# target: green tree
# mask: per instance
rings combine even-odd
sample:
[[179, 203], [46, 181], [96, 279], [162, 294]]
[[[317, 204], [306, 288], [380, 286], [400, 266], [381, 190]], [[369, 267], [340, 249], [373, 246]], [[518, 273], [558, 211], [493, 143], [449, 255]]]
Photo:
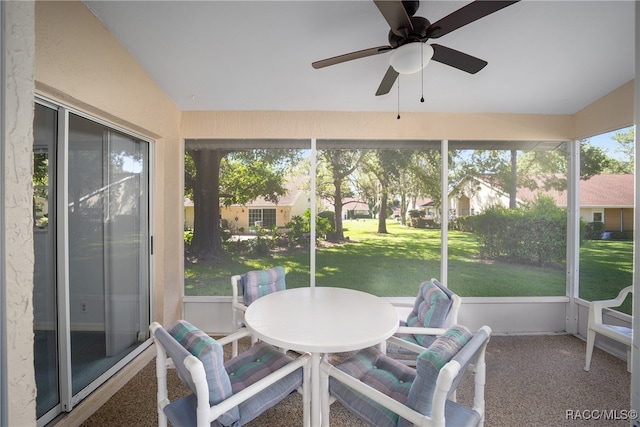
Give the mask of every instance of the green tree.
[[[517, 188], [565, 190], [567, 186], [566, 174], [568, 170], [567, 153], [562, 147], [556, 150], [542, 151], [518, 151], [476, 150], [468, 160], [462, 162], [460, 168], [463, 172], [460, 176], [487, 176], [491, 183], [503, 189], [510, 194], [510, 208], [514, 209], [515, 193]], [[581, 179], [587, 179], [595, 175], [609, 171], [613, 160], [601, 148], [591, 145], [589, 140], [581, 140], [580, 145], [580, 173]]]
[[335, 238], [338, 240], [344, 240], [344, 233], [342, 217], [342, 210], [345, 197], [354, 197], [354, 192], [348, 184], [347, 178], [356, 171], [363, 157], [364, 152], [358, 149], [338, 150], [327, 150], [318, 151], [319, 166], [317, 172], [317, 194], [321, 199], [330, 200], [334, 207], [334, 216]]
[[619, 173], [630, 174], [634, 173], [634, 164], [635, 142], [634, 128], [632, 127], [622, 131], [618, 131], [611, 137], [619, 144], [615, 151], [622, 155], [622, 159], [612, 159], [611, 165], [612, 173]]
[[374, 155], [365, 164], [365, 170], [376, 176], [380, 187], [379, 195], [380, 195], [378, 222], [378, 233], [387, 234], [386, 222], [389, 196], [393, 189], [398, 188], [399, 178], [402, 172], [407, 169], [413, 154], [412, 150], [379, 149], [374, 151]]
[[206, 149], [204, 150], [187, 150], [185, 157], [185, 194], [192, 195], [194, 204], [194, 226], [191, 250], [198, 259], [213, 259], [226, 255], [222, 246], [222, 233], [220, 221], [221, 213], [220, 205], [244, 204], [263, 196], [267, 201], [277, 202], [279, 197], [286, 194], [285, 182], [291, 165], [297, 162], [299, 154], [294, 150], [259, 150], [235, 151], [216, 149]]
[[[441, 184], [442, 180], [441, 173], [441, 156], [439, 150], [416, 150], [412, 156], [408, 166], [410, 177], [409, 183], [402, 185], [412, 191], [411, 201], [414, 205], [417, 198], [431, 198], [435, 203], [434, 208], [439, 209], [441, 205]], [[448, 163], [452, 165], [453, 159], [451, 156]]]

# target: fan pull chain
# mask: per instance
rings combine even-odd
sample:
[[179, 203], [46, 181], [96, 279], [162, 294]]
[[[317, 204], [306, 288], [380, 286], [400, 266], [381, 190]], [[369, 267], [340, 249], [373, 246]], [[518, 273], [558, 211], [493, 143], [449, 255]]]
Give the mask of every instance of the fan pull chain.
[[401, 119], [400, 118], [400, 79], [400, 75], [398, 75], [398, 80], [397, 78], [398, 85], [397, 85], [398, 103], [398, 108], [397, 106], [398, 111], [397, 120]]
[[420, 102], [424, 104], [424, 56], [423, 51], [424, 43], [421, 43], [421, 97]]

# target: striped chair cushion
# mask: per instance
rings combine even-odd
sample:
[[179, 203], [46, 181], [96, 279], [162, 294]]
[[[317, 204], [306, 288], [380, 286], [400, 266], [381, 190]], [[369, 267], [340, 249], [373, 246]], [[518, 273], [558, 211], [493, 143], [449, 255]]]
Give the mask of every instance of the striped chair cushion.
[[[230, 379], [224, 366], [223, 349], [221, 345], [214, 339], [185, 320], [177, 320], [168, 330], [169, 334], [182, 346], [191, 354], [198, 358], [202, 363], [205, 370], [209, 391], [209, 401], [210, 405], [214, 405], [224, 400], [233, 394], [231, 383]], [[221, 416], [218, 420], [221, 425], [232, 425], [239, 417], [238, 409], [235, 408]]]
[[[231, 382], [232, 389], [234, 394], [284, 366], [294, 360], [265, 342], [259, 342], [243, 353], [225, 363], [225, 367]], [[302, 385], [303, 374], [300, 368], [256, 395], [239, 405], [240, 416], [238, 425], [244, 425], [259, 415], [264, 411], [278, 403], [292, 392]]]
[[[443, 287], [437, 285], [433, 279], [422, 283], [415, 301], [414, 306], [406, 321], [406, 325], [410, 327], [424, 327], [439, 328], [446, 327], [446, 320], [452, 305], [452, 301], [451, 296], [446, 293]], [[404, 336], [403, 338], [427, 348], [436, 338], [430, 335], [416, 335], [414, 336]]]
[[286, 289], [285, 278], [285, 271], [283, 267], [279, 266], [266, 270], [251, 271], [242, 275], [240, 280], [242, 287], [244, 304], [248, 306], [257, 299], [268, 294]]
[[[465, 326], [459, 325], [455, 325], [434, 341], [432, 345], [418, 356], [417, 363], [417, 376], [411, 387], [407, 401], [407, 406], [425, 415], [430, 415], [432, 408], [432, 401], [437, 379], [440, 369], [456, 355], [469, 341], [472, 337], [471, 333]], [[409, 426], [412, 425], [402, 418], [397, 426]]]
[[[359, 352], [337, 367], [344, 372], [356, 378], [389, 396], [401, 403], [406, 403], [411, 386], [416, 374], [413, 369], [386, 356], [373, 346]], [[399, 416], [331, 377], [329, 383], [329, 389], [331, 394], [358, 417], [371, 425], [379, 427], [397, 426]]]

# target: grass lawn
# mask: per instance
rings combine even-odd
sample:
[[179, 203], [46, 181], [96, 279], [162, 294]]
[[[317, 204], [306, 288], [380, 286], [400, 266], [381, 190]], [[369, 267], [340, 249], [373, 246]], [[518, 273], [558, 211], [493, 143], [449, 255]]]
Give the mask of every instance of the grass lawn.
[[[324, 245], [316, 251], [316, 285], [354, 288], [380, 296], [415, 296], [419, 283], [432, 277], [440, 278], [440, 230], [408, 228], [392, 220], [387, 222], [388, 234], [377, 234], [377, 220], [349, 220], [344, 222], [345, 234], [351, 241], [337, 245]], [[474, 234], [449, 231], [448, 286], [461, 296], [565, 296], [565, 266], [545, 267], [482, 260], [478, 257], [479, 249]], [[296, 253], [257, 258], [248, 257], [242, 254], [232, 254], [224, 265], [214, 265], [185, 263], [185, 295], [230, 295], [230, 276], [251, 270], [267, 268], [276, 265], [283, 265], [287, 272], [287, 288], [309, 286], [309, 253]], [[609, 298], [617, 295], [618, 290], [631, 283], [632, 259], [632, 242], [588, 241], [581, 249], [581, 296], [587, 298]]]

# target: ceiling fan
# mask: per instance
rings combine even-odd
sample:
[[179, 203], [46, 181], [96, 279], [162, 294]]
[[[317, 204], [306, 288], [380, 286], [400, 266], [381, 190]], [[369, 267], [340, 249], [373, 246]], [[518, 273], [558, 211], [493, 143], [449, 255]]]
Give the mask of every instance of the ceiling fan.
[[376, 96], [387, 94], [391, 89], [399, 74], [411, 74], [424, 68], [430, 60], [439, 62], [472, 74], [476, 73], [487, 65], [486, 61], [456, 50], [437, 44], [426, 44], [427, 40], [441, 37], [455, 30], [513, 4], [520, 0], [502, 1], [475, 0], [432, 24], [425, 18], [414, 15], [419, 7], [419, 1], [399, 0], [373, 0], [390, 27], [388, 38], [389, 45], [370, 48], [329, 58], [311, 63], [313, 68], [317, 69], [361, 58], [394, 51], [390, 59], [390, 65], [377, 91]]

